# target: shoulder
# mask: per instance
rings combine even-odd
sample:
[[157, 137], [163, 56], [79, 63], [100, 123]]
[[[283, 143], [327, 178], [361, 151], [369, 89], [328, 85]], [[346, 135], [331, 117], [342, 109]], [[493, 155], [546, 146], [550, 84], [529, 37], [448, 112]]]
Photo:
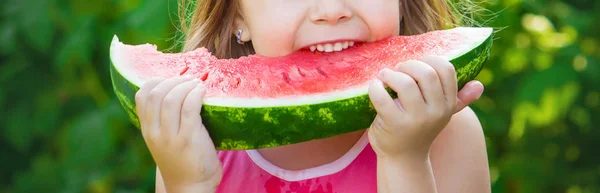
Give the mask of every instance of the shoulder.
[[454, 115], [444, 129], [440, 133], [434, 141], [431, 148], [432, 154], [443, 154], [467, 148], [468, 149], [476, 149], [480, 151], [485, 151], [485, 137], [483, 129], [478, 117], [470, 107], [467, 107]]
[[449, 192], [489, 192], [490, 182], [488, 161], [486, 149], [485, 136], [482, 127], [478, 118], [474, 111], [471, 108], [468, 107], [455, 114], [447, 125], [434, 141], [431, 147], [431, 158], [432, 166], [436, 174], [435, 178], [440, 191], [440, 193]]
[[479, 119], [476, 114], [471, 108], [467, 106], [467, 107], [455, 114], [453, 116], [450, 121], [447, 125], [443, 132], [445, 131], [448, 132], [452, 132], [458, 129], [463, 128], [463, 132], [465, 132], [469, 134], [478, 135], [481, 137], [483, 136], [483, 130], [480, 122]]
[[[486, 148], [484, 132], [480, 122], [476, 114], [470, 107], [467, 107], [454, 115], [453, 116], [450, 121], [433, 142], [431, 149], [432, 156], [439, 155], [443, 155], [449, 153], [455, 154], [460, 153], [466, 154], [471, 156], [475, 156], [473, 151], [475, 150], [479, 153], [485, 153]], [[474, 150], [467, 152], [455, 152], [463, 150]]]
[[462, 142], [473, 143], [481, 143], [484, 138], [484, 134], [482, 126], [475, 112], [471, 108], [467, 106], [467, 107], [455, 114], [453, 116], [449, 122], [446, 126], [441, 132], [438, 136], [437, 140], [441, 142], [451, 142], [449, 139], [459, 137], [468, 140]]
[[459, 154], [463, 154], [463, 156], [479, 156], [476, 158], [488, 158], [485, 154], [486, 150], [485, 137], [482, 126], [476, 114], [470, 107], [467, 107], [454, 115], [444, 129], [440, 133], [434, 141], [431, 148], [431, 152], [432, 156], [441, 156], [450, 153], [455, 155]]

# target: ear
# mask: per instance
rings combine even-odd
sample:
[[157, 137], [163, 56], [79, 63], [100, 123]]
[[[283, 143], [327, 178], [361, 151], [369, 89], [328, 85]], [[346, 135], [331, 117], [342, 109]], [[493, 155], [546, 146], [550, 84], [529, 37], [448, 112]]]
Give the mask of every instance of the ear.
[[242, 30], [241, 37], [241, 41], [245, 42], [250, 41], [251, 37], [250, 31], [246, 22], [244, 18], [241, 14], [238, 13], [234, 21], [234, 27], [235, 27], [232, 31], [233, 34], [236, 38], [239, 30]]

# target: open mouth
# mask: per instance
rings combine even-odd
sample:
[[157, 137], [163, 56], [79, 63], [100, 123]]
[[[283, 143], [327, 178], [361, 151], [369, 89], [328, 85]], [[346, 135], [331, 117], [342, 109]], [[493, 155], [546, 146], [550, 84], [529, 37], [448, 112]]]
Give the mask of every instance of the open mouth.
[[306, 47], [306, 49], [308, 49], [313, 52], [328, 52], [341, 51], [343, 50], [351, 47], [358, 43], [358, 42], [347, 40], [348, 41], [337, 41], [333, 42], [321, 43], [316, 44]]

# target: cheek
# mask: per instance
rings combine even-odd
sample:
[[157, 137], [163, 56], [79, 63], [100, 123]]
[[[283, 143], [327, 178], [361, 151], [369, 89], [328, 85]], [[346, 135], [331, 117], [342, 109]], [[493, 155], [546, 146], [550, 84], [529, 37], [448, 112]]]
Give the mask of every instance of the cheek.
[[259, 7], [252, 6], [249, 10], [255, 10], [251, 13], [248, 13], [247, 20], [251, 35], [252, 43], [257, 54], [267, 56], [280, 56], [290, 54], [293, 50], [293, 45], [297, 30], [302, 22], [305, 12], [303, 9], [299, 9], [299, 6], [304, 6], [304, 4], [300, 4], [301, 1], [291, 0], [293, 1], [272, 1]]
[[401, 17], [400, 18], [399, 0], [372, 0], [368, 1], [356, 1], [358, 2], [357, 6], [362, 7], [359, 9], [361, 17], [368, 26], [371, 33], [371, 37], [375, 40], [380, 40], [380, 39], [399, 34], [399, 25]]
[[294, 38], [294, 33], [289, 26], [281, 25], [287, 22], [279, 20], [270, 20], [270, 21], [253, 26], [253, 29], [251, 29], [251, 39], [255, 50], [257, 54], [267, 56], [277, 56], [284, 55], [291, 50]]

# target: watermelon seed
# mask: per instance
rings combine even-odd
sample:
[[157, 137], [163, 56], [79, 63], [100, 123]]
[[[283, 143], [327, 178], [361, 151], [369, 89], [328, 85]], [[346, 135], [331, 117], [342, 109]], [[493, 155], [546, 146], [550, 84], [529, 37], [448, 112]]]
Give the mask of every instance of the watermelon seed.
[[239, 87], [239, 86], [241, 83], [241, 78], [237, 77], [236, 76], [236, 81], [235, 88]]
[[260, 84], [260, 87], [265, 87], [265, 85], [264, 85], [262, 80], [261, 79], [257, 79], [258, 83], [259, 86]]
[[328, 75], [320, 68], [322, 67], [318, 67], [315, 69], [319, 72], [318, 73], [326, 77], [328, 77]]
[[187, 60], [184, 60], [185, 66], [183, 70], [179, 73], [180, 75], [180, 76], [187, 72], [189, 68], [189, 64]]
[[203, 81], [206, 81], [208, 77], [209, 73], [207, 72], [205, 72], [201, 77], [200, 79]]
[[306, 76], [299, 67], [296, 66], [296, 68], [299, 74], [303, 77], [305, 77]]
[[187, 66], [185, 66], [183, 70], [179, 73], [179, 75], [183, 75], [186, 71], [187, 73], [187, 70], [190, 68]]
[[286, 72], [282, 72], [282, 75], [285, 81], [289, 84], [291, 84], [291, 80], [289, 76]]

